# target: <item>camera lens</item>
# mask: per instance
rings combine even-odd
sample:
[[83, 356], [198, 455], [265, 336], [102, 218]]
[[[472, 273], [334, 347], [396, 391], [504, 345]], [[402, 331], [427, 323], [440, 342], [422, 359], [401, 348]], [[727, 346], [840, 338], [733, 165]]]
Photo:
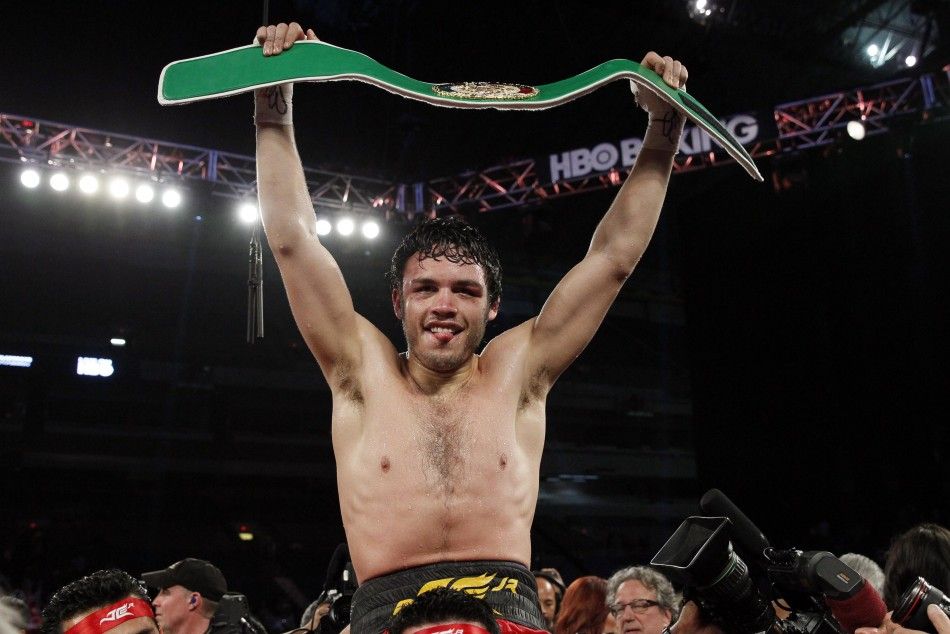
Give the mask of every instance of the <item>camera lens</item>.
[[903, 595], [902, 595], [892, 615], [892, 621], [909, 629], [913, 629], [936, 634], [936, 630], [927, 614], [927, 606], [932, 603], [937, 605], [950, 617], [950, 599], [940, 590], [931, 585], [923, 577], [919, 577]]

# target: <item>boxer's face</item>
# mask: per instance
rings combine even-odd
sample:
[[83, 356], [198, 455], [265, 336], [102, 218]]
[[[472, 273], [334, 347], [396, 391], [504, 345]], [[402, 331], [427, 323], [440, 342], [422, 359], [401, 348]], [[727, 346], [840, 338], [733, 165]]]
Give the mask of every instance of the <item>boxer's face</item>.
[[401, 290], [392, 294], [393, 308], [402, 323], [410, 354], [425, 367], [436, 372], [448, 372], [458, 368], [468, 361], [483, 338], [487, 322], [495, 318], [499, 305], [489, 306], [484, 269], [478, 264], [456, 264], [444, 259], [420, 259], [417, 254], [408, 259], [404, 268]]

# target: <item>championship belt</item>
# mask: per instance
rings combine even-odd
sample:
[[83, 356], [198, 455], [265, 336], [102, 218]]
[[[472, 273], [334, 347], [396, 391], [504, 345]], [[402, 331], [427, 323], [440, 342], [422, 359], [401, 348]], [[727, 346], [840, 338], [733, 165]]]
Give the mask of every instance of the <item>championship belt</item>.
[[361, 53], [322, 42], [302, 40], [277, 56], [263, 57], [260, 45], [251, 45], [169, 63], [161, 72], [158, 89], [158, 101], [163, 105], [173, 105], [229, 96], [288, 82], [355, 80], [365, 82], [402, 96], [439, 106], [463, 108], [493, 108], [501, 110], [538, 110], [557, 106], [589, 93], [614, 80], [627, 79], [637, 84], [639, 90], [648, 90], [657, 95], [705, 131], [757, 180], [763, 180], [751, 157], [719, 120], [684, 90], [671, 88], [654, 72], [631, 60], [614, 59], [567, 79], [538, 86], [490, 82], [426, 83], [397, 72]]

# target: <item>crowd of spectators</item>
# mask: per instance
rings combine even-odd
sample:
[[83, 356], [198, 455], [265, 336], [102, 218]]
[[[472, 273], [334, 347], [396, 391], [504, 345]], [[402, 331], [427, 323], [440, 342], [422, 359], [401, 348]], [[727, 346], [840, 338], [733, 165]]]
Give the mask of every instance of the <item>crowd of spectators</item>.
[[[224, 574], [213, 563], [190, 557], [153, 572], [127, 572], [117, 569], [93, 571], [55, 591], [39, 610], [35, 595], [0, 585], [0, 634], [102, 634], [112, 628], [119, 634], [275, 634], [278, 630], [264, 625], [253, 614], [247, 597], [229, 588]], [[551, 634], [687, 634], [729, 631], [728, 624], [707, 615], [688, 599], [695, 599], [695, 589], [684, 598], [667, 577], [650, 565], [632, 565], [618, 569], [608, 579], [586, 574], [566, 584], [558, 569], [544, 568], [534, 571], [539, 603]], [[889, 611], [881, 625], [858, 628], [856, 634], [913, 634], [915, 630], [904, 628], [890, 618], [905, 594], [923, 578], [937, 591], [950, 590], [950, 529], [926, 522], [894, 537], [882, 566], [869, 557], [853, 553], [842, 554], [839, 559], [857, 573], [880, 595]], [[425, 593], [397, 612], [389, 627], [390, 634], [461, 632], [472, 634], [496, 634], [500, 631], [487, 604], [466, 593], [443, 588]], [[325, 587], [320, 596], [302, 608], [300, 627], [292, 631], [297, 634], [336, 634], [344, 625], [348, 597], [337, 589]], [[950, 634], [950, 602], [943, 596], [944, 609], [926, 609], [930, 632]], [[788, 616], [776, 601], [777, 619]], [[855, 634], [843, 627], [844, 634]]]

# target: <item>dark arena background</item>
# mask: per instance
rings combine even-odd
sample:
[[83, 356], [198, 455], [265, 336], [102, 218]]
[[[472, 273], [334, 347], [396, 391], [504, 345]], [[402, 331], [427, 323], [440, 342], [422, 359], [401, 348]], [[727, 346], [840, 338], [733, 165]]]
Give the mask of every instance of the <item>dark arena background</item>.
[[[921, 521], [950, 522], [946, 344], [950, 263], [950, 66], [947, 1], [713, 2], [482, 2], [271, 1], [271, 21], [298, 21], [331, 43], [358, 50], [412, 77], [434, 82], [484, 80], [541, 84], [569, 77], [613, 57], [640, 60], [648, 49], [675, 56], [689, 67], [689, 90], [739, 135], [767, 180], [759, 184], [697, 135], [679, 155], [657, 234], [594, 341], [552, 390], [533, 537], [533, 566], [556, 566], [567, 579], [647, 562], [710, 487], [722, 488], [778, 546], [865, 553], [882, 563], [891, 536]], [[237, 209], [254, 198], [252, 102], [248, 95], [180, 107], [159, 107], [155, 97], [159, 71], [170, 61], [248, 44], [262, 17], [259, 2], [173, 2], [35, 2], [7, 12], [0, 80], [0, 454], [0, 590], [22, 592], [38, 606], [60, 585], [89, 571], [114, 565], [138, 574], [191, 555], [215, 562], [273, 632], [291, 628], [321, 587], [330, 555], [343, 537], [329, 429], [330, 393], [293, 322], [272, 255], [264, 247], [264, 339], [247, 344], [248, 247], [253, 225], [241, 222]], [[615, 194], [626, 167], [601, 161], [646, 126], [625, 82], [614, 83], [567, 105], [542, 112], [461, 111], [430, 107], [356, 82], [298, 85], [295, 96], [296, 135], [318, 216], [334, 224], [346, 215], [357, 222], [352, 236], [333, 230], [323, 240], [339, 261], [358, 310], [403, 345], [383, 276], [395, 245], [422, 216], [458, 213], [482, 229], [499, 248], [506, 274], [501, 314], [487, 336], [535, 315], [555, 283], [584, 253], [595, 225]], [[133, 188], [125, 198], [110, 197], [111, 179], [122, 176]], [[99, 191], [84, 194], [78, 183], [85, 173], [98, 176]], [[155, 199], [138, 202], [138, 185], [151, 184]], [[849, 137], [848, 123], [863, 122], [864, 139]], [[360, 235], [367, 220], [378, 222], [377, 238]], [[65, 174], [66, 191], [49, 186], [56, 173]]]

